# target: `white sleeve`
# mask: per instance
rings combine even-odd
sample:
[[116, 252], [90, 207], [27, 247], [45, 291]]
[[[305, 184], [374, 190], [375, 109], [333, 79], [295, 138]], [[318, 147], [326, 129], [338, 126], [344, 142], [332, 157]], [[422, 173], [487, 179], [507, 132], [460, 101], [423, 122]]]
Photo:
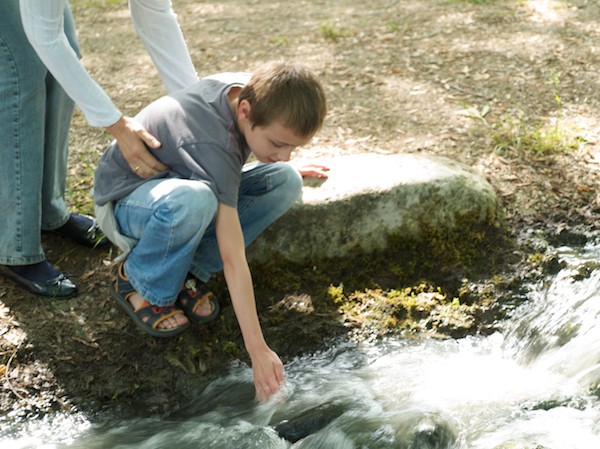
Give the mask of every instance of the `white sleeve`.
[[70, 45], [64, 32], [64, 13], [66, 5], [66, 0], [20, 0], [20, 8], [24, 30], [32, 46], [46, 67], [67, 93], [81, 109], [90, 125], [106, 127], [116, 123], [122, 115], [105, 92], [91, 77]]
[[193, 64], [176, 16], [172, 8], [171, 0], [129, 0], [129, 5], [132, 21], [139, 36], [151, 57], [169, 93], [190, 86], [198, 81], [198, 76]]

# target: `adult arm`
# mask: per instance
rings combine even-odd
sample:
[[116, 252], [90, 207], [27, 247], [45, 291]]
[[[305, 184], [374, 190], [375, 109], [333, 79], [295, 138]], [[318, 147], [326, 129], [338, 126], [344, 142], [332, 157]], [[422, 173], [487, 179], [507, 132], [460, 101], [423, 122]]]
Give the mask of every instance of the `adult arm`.
[[31, 44], [44, 64], [67, 93], [77, 104], [85, 115], [88, 122], [91, 126], [100, 126], [105, 127], [115, 124], [122, 115], [102, 88], [94, 81], [80, 61], [78, 56], [69, 43], [64, 30], [64, 16], [67, 0], [20, 0], [21, 16], [24, 30]]
[[169, 93], [189, 86], [196, 83], [199, 79], [193, 64], [176, 15], [173, 10], [171, 0], [129, 0], [129, 6], [131, 13], [131, 18], [138, 35], [142, 41], [160, 74], [161, 78]]
[[161, 144], [133, 119], [123, 116], [105, 92], [89, 74], [70, 45], [64, 30], [64, 13], [67, 6], [66, 0], [20, 0], [21, 14], [24, 30], [32, 46], [48, 70], [61, 85], [65, 91], [79, 106], [91, 126], [101, 126], [106, 128], [116, 139], [122, 152], [132, 169], [136, 170], [141, 177], [149, 177], [167, 168], [150, 154], [145, 145], [156, 148]]
[[223, 262], [225, 279], [228, 287], [235, 313], [243, 335], [244, 343], [251, 359], [257, 398], [262, 402], [278, 391], [279, 387], [284, 381], [284, 374], [283, 365], [277, 354], [267, 346], [259, 323], [250, 271], [246, 260], [244, 240], [238, 214], [237, 209], [220, 203], [216, 220], [216, 233], [219, 249]]

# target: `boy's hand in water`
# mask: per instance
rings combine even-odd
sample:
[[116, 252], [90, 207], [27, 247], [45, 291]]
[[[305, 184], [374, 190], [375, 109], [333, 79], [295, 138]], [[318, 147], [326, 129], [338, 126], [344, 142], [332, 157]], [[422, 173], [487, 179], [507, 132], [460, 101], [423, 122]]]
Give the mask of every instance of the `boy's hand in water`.
[[256, 397], [259, 401], [264, 402], [277, 392], [282, 385], [284, 384], [285, 380], [283, 364], [277, 354], [269, 348], [265, 346], [265, 348], [256, 354], [251, 354], [251, 358], [253, 371], [254, 381], [256, 392]]

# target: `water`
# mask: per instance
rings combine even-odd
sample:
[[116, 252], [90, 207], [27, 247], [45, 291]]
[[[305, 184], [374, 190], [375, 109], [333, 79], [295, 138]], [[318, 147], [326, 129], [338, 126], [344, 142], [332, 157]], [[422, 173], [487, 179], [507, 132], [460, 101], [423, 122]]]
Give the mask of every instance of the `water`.
[[600, 260], [600, 246], [593, 246], [575, 251], [564, 247], [557, 251], [568, 266], [551, 279], [531, 287], [528, 300], [501, 325], [502, 330], [490, 336], [468, 338], [455, 341], [420, 341], [393, 339], [367, 345], [344, 343], [323, 352], [295, 360], [286, 366], [287, 384], [282, 392], [265, 404], [254, 404], [251, 371], [245, 367], [233, 367], [230, 375], [214, 382], [193, 403], [166, 419], [141, 419], [124, 422], [91, 423], [84, 416], [58, 416], [0, 431], [0, 448], [157, 449], [161, 448], [354, 449], [366, 448], [431, 449], [600, 449], [600, 401], [597, 394], [600, 381], [600, 270], [592, 270], [580, 277], [586, 262]]

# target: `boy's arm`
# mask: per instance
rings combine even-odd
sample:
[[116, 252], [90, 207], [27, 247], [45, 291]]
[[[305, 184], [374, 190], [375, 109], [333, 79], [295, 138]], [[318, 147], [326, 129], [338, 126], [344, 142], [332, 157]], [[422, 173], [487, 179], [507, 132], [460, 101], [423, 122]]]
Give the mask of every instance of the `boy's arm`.
[[219, 249], [223, 263], [224, 274], [236, 316], [241, 329], [245, 345], [251, 359], [257, 398], [261, 401], [265, 400], [278, 391], [279, 387], [284, 381], [283, 365], [277, 354], [267, 346], [259, 323], [250, 271], [247, 263], [243, 235], [237, 209], [219, 203], [219, 208], [216, 220], [216, 233]]

